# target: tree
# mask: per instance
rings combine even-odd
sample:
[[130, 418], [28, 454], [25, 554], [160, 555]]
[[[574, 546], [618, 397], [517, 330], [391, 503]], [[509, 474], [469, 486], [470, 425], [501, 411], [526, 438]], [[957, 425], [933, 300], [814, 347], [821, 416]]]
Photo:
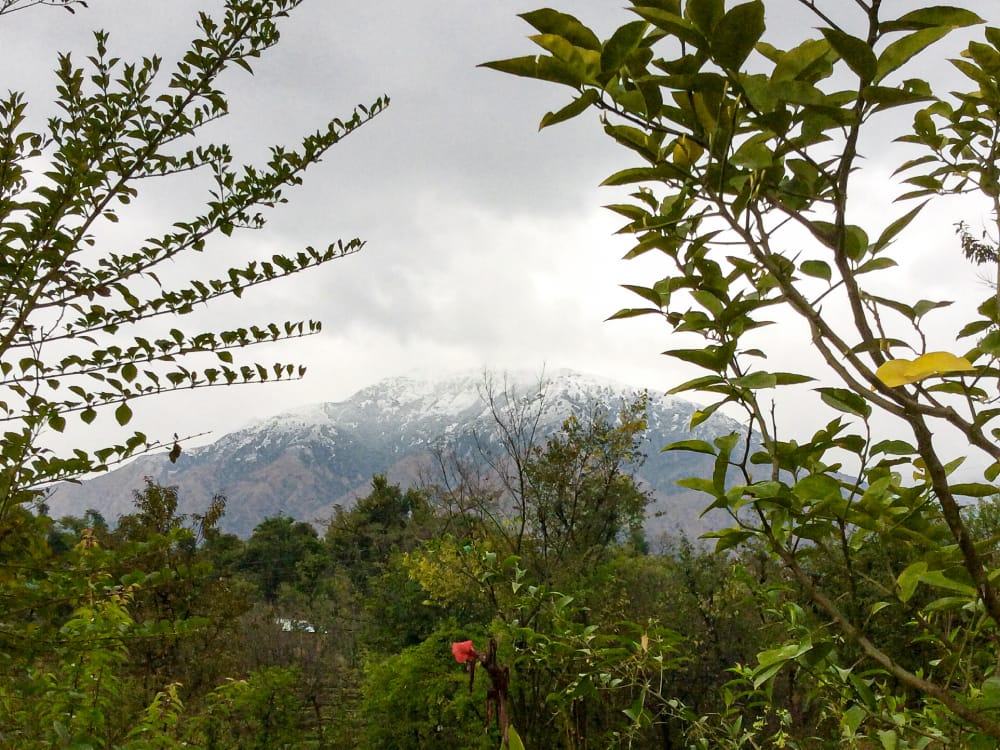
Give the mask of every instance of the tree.
[[[263, 364], [236, 362], [233, 349], [319, 333], [317, 321], [258, 322], [224, 330], [181, 331], [179, 320], [201, 306], [359, 251], [363, 244], [358, 238], [243, 262], [216, 278], [190, 269], [190, 281], [176, 287], [162, 272], [217, 250], [230, 236], [266, 225], [266, 215], [336, 143], [378, 115], [389, 102], [384, 96], [309, 133], [295, 147], [273, 146], [261, 165], [235, 166], [229, 145], [210, 141], [202, 129], [226, 115], [228, 104], [218, 80], [230, 68], [252, 71], [251, 64], [279, 40], [279, 22], [298, 7], [300, 0], [226, 0], [221, 15], [199, 14], [198, 35], [170, 72], [155, 55], [128, 62], [112, 55], [106, 33], [95, 33], [95, 52], [80, 66], [67, 54], [58, 57], [57, 114], [39, 126], [32, 125], [23, 93], [9, 92], [0, 99], [0, 522], [3, 679], [0, 683], [0, 743], [20, 747], [167, 747], [181, 744], [181, 714], [200, 719], [243, 698], [248, 706], [268, 702], [275, 694], [265, 673], [246, 687], [216, 690], [217, 703], [184, 707], [176, 678], [204, 698], [221, 662], [203, 658], [244, 604], [245, 589], [220, 585], [197, 546], [198, 538], [176, 513], [176, 493], [151, 485], [138, 495], [139, 509], [110, 534], [98, 514], [54, 527], [41, 500], [46, 486], [98, 471], [145, 450], [171, 444], [170, 461], [182, 451], [179, 439], [155, 440], [138, 431], [114, 445], [86, 444], [63, 455], [46, 447], [46, 432], [62, 432], [78, 417], [85, 430], [104, 410], [124, 428], [132, 420], [132, 401], [177, 390], [299, 378], [306, 369], [289, 363]], [[181, 216], [134, 247], [110, 247], [107, 228], [122, 219], [151, 182], [179, 191], [206, 189], [205, 208], [195, 216]], [[35, 6], [87, 7], [81, 0], [0, 0], [0, 16]], [[218, 503], [194, 522], [202, 534], [211, 534], [222, 508]], [[142, 670], [143, 687], [130, 681], [130, 669]], [[206, 623], [207, 599], [218, 620]], [[281, 685], [295, 677], [281, 672]]]
[[[775, 5], [758, 0], [727, 6], [722, 0], [657, 0], [632, 7], [635, 18], [603, 41], [575, 17], [549, 9], [524, 13], [544, 53], [487, 63], [496, 70], [569, 86], [576, 95], [567, 106], [542, 118], [543, 128], [591, 110], [600, 111], [605, 132], [640, 160], [603, 182], [632, 189], [629, 199], [610, 206], [637, 241], [627, 258], [658, 253], [672, 268], [656, 282], [628, 286], [645, 304], [611, 316], [661, 315], [684, 346], [674, 345], [666, 354], [703, 371], [671, 392], [700, 392], [713, 400], [691, 420], [695, 425], [725, 404], [742, 410], [760, 448], [745, 434], [669, 446], [716, 457], [714, 477], [685, 480], [730, 513], [734, 526], [718, 535], [721, 550], [755, 539], [786, 569], [817, 618], [788, 619], [788, 640], [762, 652], [751, 680], [759, 688], [794, 663], [840, 693], [825, 709], [847, 743], [878, 735], [885, 747], [924, 746], [928, 739], [959, 740], [964, 747], [992, 747], [1000, 737], [1000, 681], [994, 656], [1000, 607], [991, 540], [977, 538], [962, 511], [963, 502], [996, 494], [1000, 463], [996, 409], [1000, 348], [1000, 291], [977, 304], [962, 299], [959, 325], [934, 327], [931, 313], [954, 302], [885, 295], [891, 281], [900, 282], [895, 250], [921, 240], [914, 221], [937, 196], [971, 195], [985, 201], [991, 213], [990, 247], [1000, 221], [1000, 29], [990, 26], [952, 62], [967, 88], [940, 96], [930, 80], [902, 77], [904, 65], [941, 66], [930, 47], [954, 31], [986, 23], [968, 7], [926, 6], [898, 14], [878, 0], [849, 3], [797, 2], [819, 29], [786, 50], [765, 34]], [[909, 148], [895, 172], [895, 199], [908, 204], [882, 224], [857, 218], [865, 153], [890, 153], [893, 141]], [[803, 341], [824, 363], [809, 372], [767, 368], [766, 358], [776, 353], [760, 330], [777, 317], [803, 323]], [[769, 389], [813, 383], [813, 408], [796, 408], [799, 418], [819, 416], [810, 439], [797, 441], [767, 404]], [[863, 551], [877, 545], [893, 552], [877, 566], [862, 572]], [[879, 594], [867, 607], [854, 607], [853, 592], [861, 582]], [[924, 642], [933, 652], [915, 666], [904, 644]], [[905, 642], [879, 628], [886, 617], [907, 625]], [[954, 434], [975, 468], [961, 476]], [[896, 130], [891, 116], [914, 110], [912, 125]], [[945, 259], [933, 258], [937, 273], [966, 272]], [[837, 576], [816, 576], [819, 560], [840, 570]], [[956, 216], [965, 253], [973, 238]]]
[[266, 601], [273, 603], [277, 598], [280, 587], [284, 584], [293, 584], [299, 577], [299, 565], [320, 550], [321, 545], [315, 528], [306, 522], [297, 522], [287, 516], [275, 516], [259, 523], [247, 543], [241, 559], [236, 564], [236, 568], [244, 573], [248, 579], [256, 584]]
[[438, 454], [440, 484], [436, 489], [438, 500], [450, 518], [448, 528], [458, 534], [487, 535], [498, 554], [522, 556], [539, 580], [550, 583], [560, 574], [590, 567], [620, 540], [644, 546], [642, 527], [648, 497], [631, 474], [645, 459], [638, 447], [646, 427], [647, 398], [643, 395], [615, 410], [606, 404], [590, 403], [579, 408], [546, 436], [543, 420], [547, 410], [544, 380], [536, 393], [521, 394], [509, 387], [498, 390], [488, 378], [482, 395], [492, 418], [486, 431], [475, 435], [475, 449], [470, 460], [454, 455]]
[[426, 496], [414, 487], [404, 490], [397, 484], [390, 485], [385, 475], [377, 475], [372, 478], [370, 494], [357, 500], [349, 511], [337, 506], [325, 534], [325, 544], [332, 563], [346, 572], [359, 593], [368, 594], [370, 581], [384, 572], [395, 554], [409, 551], [432, 535], [431, 521], [432, 513]]
[[[199, 14], [200, 33], [173, 71], [165, 75], [158, 55], [127, 63], [109, 52], [107, 33], [95, 33], [96, 51], [81, 67], [67, 53], [58, 59], [57, 114], [41, 130], [30, 127], [24, 95], [13, 91], [0, 100], [0, 345], [0, 419], [6, 427], [0, 451], [0, 532], [13, 507], [35, 498], [39, 489], [58, 480], [72, 479], [162, 444], [138, 431], [117, 445], [55, 455], [41, 441], [46, 430], [63, 431], [72, 417], [89, 424], [106, 408], [123, 427], [132, 419], [131, 401], [176, 390], [302, 377], [306, 369], [292, 364], [235, 363], [233, 349], [319, 333], [318, 321], [265, 322], [226, 330], [183, 332], [175, 321], [205, 304], [356, 252], [364, 243], [355, 239], [245, 263], [216, 278], [196, 274], [189, 283], [172, 289], [158, 277], [164, 266], [214, 250], [222, 238], [266, 225], [264, 211], [286, 201], [285, 190], [302, 182], [303, 174], [343, 138], [379, 114], [389, 101], [382, 96], [343, 119], [335, 118], [302, 139], [298, 147], [273, 146], [263, 165], [235, 167], [229, 146], [202, 138], [201, 129], [227, 114], [226, 96], [218, 87], [219, 75], [233, 67], [252, 72], [251, 63], [279, 41], [279, 24], [302, 0], [227, 0], [222, 17]], [[208, 198], [203, 213], [181, 218], [135, 247], [116, 251], [101, 238], [102, 227], [126, 218], [128, 208], [149, 181], [173, 181], [179, 189], [191, 189], [191, 176], [203, 176]], [[0, 10], [9, 12], [38, 4], [5, 1]], [[181, 450], [175, 441], [171, 459]]]

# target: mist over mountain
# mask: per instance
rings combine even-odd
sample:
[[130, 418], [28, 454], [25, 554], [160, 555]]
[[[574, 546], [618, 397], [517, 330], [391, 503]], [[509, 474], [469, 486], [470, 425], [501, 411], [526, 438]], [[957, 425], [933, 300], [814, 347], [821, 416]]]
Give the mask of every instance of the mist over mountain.
[[[217, 493], [227, 497], [227, 509], [221, 527], [246, 537], [261, 520], [281, 514], [316, 523], [330, 517], [336, 505], [349, 506], [368, 491], [373, 474], [386, 474], [390, 481], [408, 485], [435, 480], [435, 451], [446, 451], [467, 460], [475, 460], [496, 430], [494, 411], [512, 409], [536, 416], [540, 438], [558, 429], [568, 416], [598, 409], [613, 413], [642, 394], [643, 389], [566, 370], [539, 376], [488, 377], [480, 373], [429, 379], [396, 376], [362, 389], [345, 401], [323, 403], [261, 419], [206, 446], [184, 451], [174, 465], [162, 454], [146, 455], [121, 468], [77, 485], [61, 485], [47, 499], [52, 516], [79, 515], [91, 507], [112, 521], [132, 510], [132, 492], [143, 487], [146, 476], [156, 483], [178, 486], [181, 513], [200, 512]], [[660, 452], [666, 443], [689, 438], [709, 439], [741, 429], [736, 421], [717, 413], [690, 432], [687, 427], [698, 406], [688, 401], [648, 391], [648, 432], [641, 448], [648, 458], [634, 473], [652, 495], [646, 532], [651, 536], [681, 530], [693, 537], [720, 524], [720, 518], [698, 518], [707, 503], [705, 496], [678, 488], [674, 481], [685, 476], [711, 474], [712, 457], [684, 452]]]

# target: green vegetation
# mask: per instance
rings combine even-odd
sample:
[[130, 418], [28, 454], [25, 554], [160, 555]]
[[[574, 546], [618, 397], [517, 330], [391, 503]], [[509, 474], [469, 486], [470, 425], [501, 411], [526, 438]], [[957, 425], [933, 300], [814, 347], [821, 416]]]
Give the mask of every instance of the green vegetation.
[[[922, 209], [938, 196], [972, 195], [990, 207], [994, 224], [980, 237], [959, 216], [956, 248], [981, 267], [996, 263], [1000, 215], [1000, 33], [969, 9], [935, 6], [889, 15], [878, 1], [798, 3], [818, 27], [783, 49], [767, 34], [767, 3], [655, 0], [604, 41], [574, 17], [549, 9], [523, 14], [544, 54], [488, 63], [494, 69], [570, 87], [575, 99], [541, 123], [543, 127], [599, 109], [606, 133], [640, 160], [605, 181], [634, 191], [612, 207], [637, 241], [629, 257], [655, 253], [671, 266], [663, 279], [629, 287], [645, 304], [613, 316], [660, 315], [672, 329], [671, 356], [703, 371], [673, 391], [708, 394], [695, 425], [723, 406], [744, 411], [750, 432], [668, 446], [714, 457], [713, 475], [683, 481], [732, 518], [711, 551], [687, 539], [645, 539], [641, 528], [647, 495], [634, 479], [646, 403], [574, 414], [549, 437], [536, 434], [538, 404], [488, 392], [496, 422], [477, 462], [441, 454], [437, 484], [403, 489], [375, 476], [369, 495], [337, 513], [323, 532], [288, 517], [266, 518], [246, 541], [218, 531], [226, 499], [206, 498], [202, 514], [180, 516], [176, 489], [149, 484], [136, 490], [132, 514], [50, 519], [38, 492], [47, 482], [84, 475], [152, 447], [140, 432], [118, 445], [55, 456], [38, 437], [106, 409], [127, 425], [131, 400], [172, 390], [298, 376], [295, 366], [234, 365], [231, 349], [318, 331], [314, 322], [145, 338], [133, 327], [338, 257], [361, 246], [356, 240], [252, 265], [172, 291], [160, 287], [156, 267], [263, 221], [261, 214], [335, 143], [383, 109], [384, 99], [305, 138], [299, 150], [274, 148], [266, 167], [232, 170], [228, 148], [197, 141], [198, 128], [226, 113], [215, 79], [226, 67], [245, 67], [278, 40], [276, 24], [296, 0], [230, 0], [222, 21], [201, 17], [202, 34], [165, 84], [155, 57], [128, 66], [109, 55], [103, 34], [85, 71], [60, 58], [59, 115], [41, 133], [28, 130], [21, 95], [0, 100], [0, 418], [9, 424], [0, 447], [0, 745], [15, 748], [516, 748], [993, 748], [1000, 740], [998, 540], [1000, 289], [961, 311], [955, 329], [934, 327], [934, 312], [953, 302], [886, 296]], [[141, 178], [171, 179], [206, 171], [215, 189], [204, 215], [178, 223], [134, 252], [100, 254], [92, 234], [137, 197]], [[888, 148], [900, 143], [898, 214], [875, 226], [857, 217], [863, 151]], [[967, 90], [940, 97], [924, 79], [903, 77], [905, 65], [934, 66], [933, 45], [959, 28], [976, 34], [954, 66]], [[759, 333], [772, 317], [796, 328], [822, 363], [768, 369], [768, 338]], [[768, 401], [779, 386], [820, 419], [806, 439], [792, 434]], [[0, 0], [0, 15], [38, 2]], [[41, 159], [49, 171], [29, 177], [27, 169]], [[912, 127], [890, 127], [905, 111]]]

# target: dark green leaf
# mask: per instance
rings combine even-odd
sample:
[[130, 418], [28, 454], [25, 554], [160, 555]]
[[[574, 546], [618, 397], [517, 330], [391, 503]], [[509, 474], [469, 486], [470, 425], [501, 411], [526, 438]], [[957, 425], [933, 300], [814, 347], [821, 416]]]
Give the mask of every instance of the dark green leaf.
[[662, 449], [663, 452], [676, 451], [685, 451], [701, 453], [715, 456], [717, 452], [715, 447], [706, 441], [700, 440], [684, 440], [672, 443]]
[[525, 56], [511, 59], [483, 63], [479, 66], [514, 75], [563, 84], [577, 88], [586, 83], [580, 71], [554, 58], [546, 56]]
[[584, 112], [593, 104], [599, 101], [600, 96], [596, 89], [587, 89], [583, 94], [575, 99], [569, 104], [556, 112], [550, 112], [545, 115], [540, 122], [539, 129], [568, 120]]
[[979, 483], [959, 483], [950, 485], [950, 489], [953, 494], [964, 496], [979, 497], [988, 497], [999, 494], [1000, 492], [995, 485]]
[[747, 59], [765, 30], [764, 17], [764, 4], [759, 0], [753, 0], [733, 7], [716, 25], [709, 39], [713, 57], [723, 67], [730, 70], [738, 70]]
[[704, 37], [693, 23], [670, 11], [646, 6], [639, 6], [634, 9], [635, 13], [658, 28], [677, 38], [684, 43], [691, 45], [697, 49], [705, 46], [706, 42]]
[[934, 27], [940, 27], [959, 28], [984, 23], [983, 19], [971, 11], [961, 8], [946, 6], [932, 6], [918, 9], [907, 13], [895, 20], [882, 22], [878, 28], [882, 34], [894, 31], [919, 30]]
[[874, 111], [880, 111], [899, 106], [934, 100], [932, 96], [903, 88], [878, 86], [867, 86], [861, 94], [866, 102], [875, 105]]
[[627, 308], [618, 311], [605, 320], [617, 320], [652, 314], [662, 315], [662, 310], [655, 308]]
[[825, 387], [816, 389], [821, 395], [822, 400], [828, 405], [837, 410], [867, 419], [871, 413], [871, 407], [862, 397], [855, 393], [841, 388]]
[[691, 20], [706, 35], [710, 34], [724, 16], [725, 8], [724, 0], [687, 0], [685, 7], [685, 17]]
[[115, 411], [115, 418], [119, 425], [125, 426], [132, 418], [132, 411], [126, 403], [122, 403]]
[[796, 80], [809, 69], [828, 55], [831, 49], [830, 43], [825, 40], [807, 40], [789, 51], [781, 53], [771, 76], [771, 82], [779, 82]]
[[855, 274], [858, 275], [875, 271], [887, 269], [899, 265], [892, 259], [884, 256], [871, 259], [861, 265], [855, 270]]
[[619, 27], [612, 36], [603, 46], [601, 53], [601, 68], [603, 72], [617, 72], [625, 63], [628, 58], [638, 47], [648, 27], [648, 23], [644, 21], [634, 21]]
[[726, 363], [726, 359], [722, 351], [717, 348], [707, 348], [705, 349], [686, 349], [670, 350], [664, 353], [665, 355], [715, 371], [721, 371]]
[[826, 39], [845, 62], [859, 77], [863, 83], [871, 82], [876, 73], [877, 65], [877, 60], [874, 53], [868, 43], [837, 29], [825, 28], [821, 30]]
[[899, 218], [895, 220], [885, 228], [872, 248], [873, 255], [888, 246], [897, 235], [907, 227], [920, 212], [927, 203], [926, 200]]
[[[1000, 331], [995, 330], [986, 335], [978, 345], [979, 350], [993, 356], [1000, 356]], [[987, 321], [986, 326], [990, 325]]]
[[916, 453], [915, 448], [905, 441], [899, 440], [890, 440], [881, 441], [873, 445], [871, 449], [871, 453], [884, 453], [894, 455], [911, 455]]
[[696, 390], [714, 390], [712, 386], [717, 386], [725, 381], [718, 375], [699, 376], [667, 391], [668, 394], [675, 394], [687, 391]]
[[795, 373], [788, 373], [780, 372], [778, 373], [774, 373], [777, 385], [795, 385], [815, 381], [814, 377], [804, 375]]

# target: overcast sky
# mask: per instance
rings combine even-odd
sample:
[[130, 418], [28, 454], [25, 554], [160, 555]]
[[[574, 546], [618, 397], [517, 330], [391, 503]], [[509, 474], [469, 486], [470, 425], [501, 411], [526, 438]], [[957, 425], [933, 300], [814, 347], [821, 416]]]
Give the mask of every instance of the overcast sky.
[[[239, 306], [225, 303], [176, 324], [184, 330], [235, 323], [319, 317], [326, 328], [318, 337], [248, 352], [256, 361], [298, 360], [310, 367], [305, 381], [192, 393], [135, 404], [137, 423], [153, 434], [224, 433], [249, 420], [299, 405], [345, 398], [359, 388], [394, 374], [485, 368], [528, 370], [572, 368], [663, 391], [691, 375], [658, 353], [671, 346], [665, 325], [651, 318], [605, 323], [604, 318], [635, 300], [619, 283], [651, 283], [667, 270], [654, 259], [622, 262], [629, 240], [612, 235], [619, 221], [600, 207], [617, 196], [597, 185], [609, 174], [634, 162], [603, 135], [595, 114], [538, 133], [540, 116], [568, 102], [569, 90], [476, 68], [481, 61], [532, 53], [528, 26], [515, 15], [536, 6], [530, 3], [481, 0], [369, 0], [365, 2], [306, 1], [282, 27], [283, 41], [257, 64], [255, 77], [230, 74], [231, 116], [213, 127], [211, 137], [232, 141], [240, 162], [262, 162], [270, 143], [287, 143], [385, 92], [393, 101], [387, 112], [339, 144], [272, 215], [268, 227], [210, 247], [220, 259], [204, 258], [175, 272], [186, 279], [217, 262], [235, 263], [358, 235], [369, 243], [361, 254], [250, 292]], [[215, 12], [223, 3], [185, 0], [90, 0], [90, 8], [72, 15], [52, 8], [13, 13], [0, 21], [3, 88], [27, 90], [36, 117], [50, 112], [56, 51], [71, 50], [81, 58], [92, 49], [91, 28], [110, 31], [110, 48], [126, 58], [157, 52], [169, 61], [182, 54], [199, 8]], [[971, 269], [960, 266], [950, 224], [961, 218], [974, 224], [987, 218], [979, 205], [944, 203], [918, 225], [901, 289], [929, 299], [985, 296]], [[153, 191], [106, 241], [125, 244], [155, 234], [198, 207], [199, 191]], [[877, 236], [890, 209], [889, 165], [882, 150], [870, 154], [856, 220]], [[560, 4], [606, 35], [633, 16], [607, 0], [574, 0]], [[797, 35], [808, 20], [791, 0], [768, 3], [769, 25], [783, 35]], [[807, 356], [808, 340], [797, 326], [788, 325], [770, 342], [790, 358]], [[998, 24], [994, 0], [964, 3]], [[942, 256], [951, 273], [941, 275]]]

